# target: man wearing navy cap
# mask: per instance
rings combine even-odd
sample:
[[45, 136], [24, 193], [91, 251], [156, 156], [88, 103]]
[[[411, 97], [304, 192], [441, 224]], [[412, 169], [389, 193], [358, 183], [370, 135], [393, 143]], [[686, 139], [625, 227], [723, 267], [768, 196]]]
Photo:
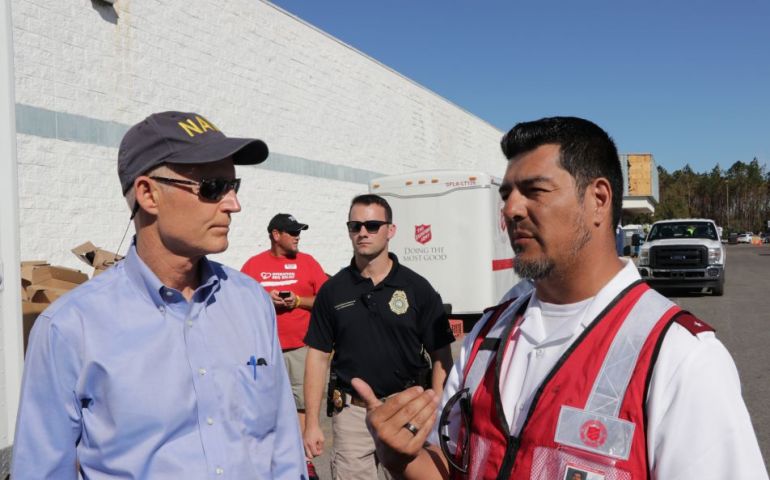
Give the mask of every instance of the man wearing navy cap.
[[231, 215], [240, 211], [234, 165], [255, 165], [267, 159], [268, 149], [262, 140], [228, 138], [210, 121], [196, 113], [166, 112], [151, 115], [126, 133], [120, 146], [117, 169], [122, 189], [130, 208], [137, 233], [124, 261], [54, 302], [35, 322], [27, 353], [13, 459], [13, 478], [77, 479], [81, 478], [292, 479], [307, 478], [299, 427], [276, 332], [275, 312], [268, 294], [248, 277], [205, 257], [227, 249]]

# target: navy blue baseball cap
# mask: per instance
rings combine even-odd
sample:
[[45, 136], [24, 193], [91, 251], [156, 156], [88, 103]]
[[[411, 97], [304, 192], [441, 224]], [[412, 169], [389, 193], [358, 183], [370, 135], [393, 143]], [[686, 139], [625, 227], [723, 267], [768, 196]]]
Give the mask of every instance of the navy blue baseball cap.
[[128, 191], [137, 177], [164, 163], [177, 164], [196, 164], [213, 162], [232, 156], [235, 165], [248, 165], [259, 164], [267, 158], [269, 151], [267, 145], [260, 139], [234, 138], [226, 137], [215, 125], [200, 114], [170, 111], [153, 114], [129, 129], [121, 141], [118, 157], [118, 173], [123, 193]]

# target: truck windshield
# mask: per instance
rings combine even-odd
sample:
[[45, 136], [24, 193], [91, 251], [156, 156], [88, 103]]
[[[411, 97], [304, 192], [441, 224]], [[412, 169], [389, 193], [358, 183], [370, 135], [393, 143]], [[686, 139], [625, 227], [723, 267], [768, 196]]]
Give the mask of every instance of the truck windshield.
[[706, 222], [668, 222], [666, 223], [653, 225], [647, 241], [662, 239], [677, 238], [699, 238], [716, 240], [718, 239], [716, 230], [713, 224]]

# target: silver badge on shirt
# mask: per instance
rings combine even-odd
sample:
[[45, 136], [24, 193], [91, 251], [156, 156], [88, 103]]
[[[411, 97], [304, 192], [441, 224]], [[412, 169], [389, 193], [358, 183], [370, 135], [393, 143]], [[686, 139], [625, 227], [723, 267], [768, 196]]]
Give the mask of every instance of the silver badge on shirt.
[[389, 306], [391, 311], [398, 315], [401, 315], [407, 312], [409, 305], [407, 297], [405, 292], [401, 290], [396, 290], [393, 294], [389, 302]]

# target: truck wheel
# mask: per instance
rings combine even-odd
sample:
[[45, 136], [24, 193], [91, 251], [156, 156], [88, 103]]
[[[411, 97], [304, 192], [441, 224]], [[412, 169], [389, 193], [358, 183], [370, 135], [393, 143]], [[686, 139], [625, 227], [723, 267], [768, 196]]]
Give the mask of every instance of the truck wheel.
[[711, 293], [715, 296], [723, 296], [724, 292], [724, 279], [723, 277], [718, 286], [713, 288]]

